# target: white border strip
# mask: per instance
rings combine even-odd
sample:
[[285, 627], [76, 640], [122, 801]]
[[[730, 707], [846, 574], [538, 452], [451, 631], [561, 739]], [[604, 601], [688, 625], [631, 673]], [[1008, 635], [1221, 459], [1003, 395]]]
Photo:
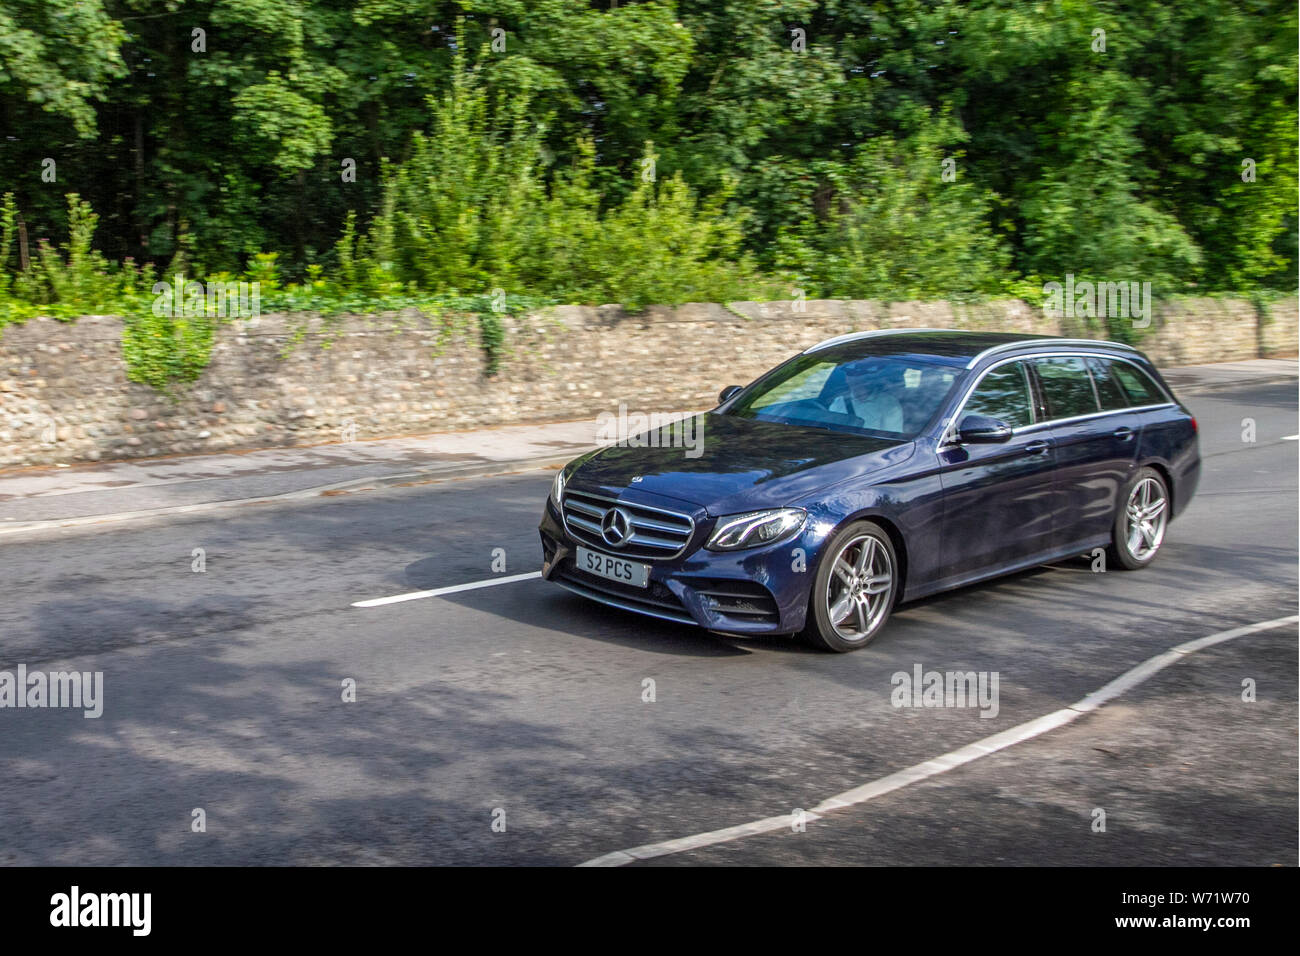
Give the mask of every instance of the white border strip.
[[540, 570], [528, 573], [483, 580], [475, 582], [436, 589], [412, 592], [388, 597], [353, 602], [350, 606], [361, 608], [381, 606], [465, 591], [473, 590], [533, 579], [542, 577]]
[[[1213, 645], [1258, 632], [1300, 622], [1300, 616], [1289, 616], [1217, 633], [1181, 644], [1143, 662], [1075, 704], [1011, 728], [935, 758], [828, 798], [804, 814], [804, 821], [816, 820], [833, 811], [860, 804], [915, 783], [940, 775], [958, 767], [1054, 730], [1092, 712], [1186, 656]], [[578, 865], [611, 867], [700, 848], [752, 835], [788, 829], [792, 822], [792, 815], [787, 814], [672, 840], [611, 852]]]

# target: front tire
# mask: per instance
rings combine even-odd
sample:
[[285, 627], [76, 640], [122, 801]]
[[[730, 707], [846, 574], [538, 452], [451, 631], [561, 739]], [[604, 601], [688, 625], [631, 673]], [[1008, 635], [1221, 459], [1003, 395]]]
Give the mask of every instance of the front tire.
[[1171, 502], [1167, 485], [1158, 471], [1149, 467], [1144, 467], [1139, 470], [1120, 497], [1121, 504], [1116, 516], [1107, 557], [1124, 570], [1135, 570], [1146, 566], [1154, 560], [1163, 542], [1168, 522]]
[[900, 582], [897, 558], [890, 538], [878, 524], [865, 520], [850, 523], [835, 534], [828, 543], [814, 578], [805, 628], [801, 636], [806, 642], [819, 649], [841, 653], [859, 649], [872, 641], [883, 628], [892, 610]]

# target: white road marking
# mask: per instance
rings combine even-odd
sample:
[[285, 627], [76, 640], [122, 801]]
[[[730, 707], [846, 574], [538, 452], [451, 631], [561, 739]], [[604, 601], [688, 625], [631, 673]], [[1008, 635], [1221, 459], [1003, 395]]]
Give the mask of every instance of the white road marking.
[[542, 577], [540, 570], [528, 573], [482, 580], [475, 582], [436, 589], [412, 592], [382, 598], [353, 602], [351, 606], [360, 608], [387, 605], [459, 592], [473, 590], [538, 578]]
[[1300, 434], [1297, 435], [1283, 436], [1281, 440], [1288, 441], [1295, 441], [1300, 440]]
[[[1300, 622], [1300, 616], [1290, 616], [1221, 632], [1181, 644], [1138, 665], [1075, 704], [1011, 728], [935, 758], [828, 798], [804, 813], [804, 820], [816, 820], [833, 811], [860, 804], [914, 783], [940, 775], [958, 767], [1061, 727], [1099, 708], [1185, 656], [1213, 645], [1258, 632]], [[612, 852], [584, 862], [580, 866], [620, 866], [637, 861], [678, 853], [758, 834], [789, 829], [793, 818], [787, 814], [676, 839]]]

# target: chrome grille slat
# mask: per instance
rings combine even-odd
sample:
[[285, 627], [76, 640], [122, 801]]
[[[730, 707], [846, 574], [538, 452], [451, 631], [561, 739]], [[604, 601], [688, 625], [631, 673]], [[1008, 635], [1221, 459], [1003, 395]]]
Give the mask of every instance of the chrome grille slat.
[[636, 528], [643, 528], [647, 530], [654, 530], [672, 533], [689, 533], [689, 526], [684, 528], [680, 525], [676, 525], [665, 522], [638, 516], [633, 516], [632, 525]]
[[567, 520], [576, 526], [588, 531], [598, 536], [602, 533], [599, 523], [591, 522], [576, 516], [568, 516]]
[[660, 538], [648, 535], [634, 533], [629, 540], [631, 544], [641, 544], [651, 547], [663, 548], [669, 550], [673, 550], [679, 547], [679, 543], [669, 539]]
[[[561, 511], [566, 529], [574, 540], [607, 553], [632, 559], [663, 560], [674, 558], [683, 553], [693, 537], [695, 526], [693, 518], [688, 514], [578, 490], [566, 489], [562, 496]], [[601, 524], [608, 513], [615, 507], [622, 509], [628, 517], [631, 535], [621, 547], [613, 547], [604, 538]]]

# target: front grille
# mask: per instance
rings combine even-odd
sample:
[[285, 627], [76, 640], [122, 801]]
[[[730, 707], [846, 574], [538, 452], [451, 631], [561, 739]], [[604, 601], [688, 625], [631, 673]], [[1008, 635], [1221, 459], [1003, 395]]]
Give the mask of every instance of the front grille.
[[779, 611], [774, 597], [764, 586], [754, 581], [731, 579], [693, 579], [684, 581], [698, 593], [706, 609], [718, 613], [758, 623], [778, 623]]
[[[694, 521], [688, 514], [660, 509], [575, 490], [566, 490], [563, 495], [562, 510], [565, 527], [574, 539], [613, 554], [630, 558], [671, 559], [681, 554], [689, 543], [694, 530]], [[629, 520], [632, 535], [620, 546], [611, 545], [602, 534], [602, 523], [615, 506], [623, 511]]]

